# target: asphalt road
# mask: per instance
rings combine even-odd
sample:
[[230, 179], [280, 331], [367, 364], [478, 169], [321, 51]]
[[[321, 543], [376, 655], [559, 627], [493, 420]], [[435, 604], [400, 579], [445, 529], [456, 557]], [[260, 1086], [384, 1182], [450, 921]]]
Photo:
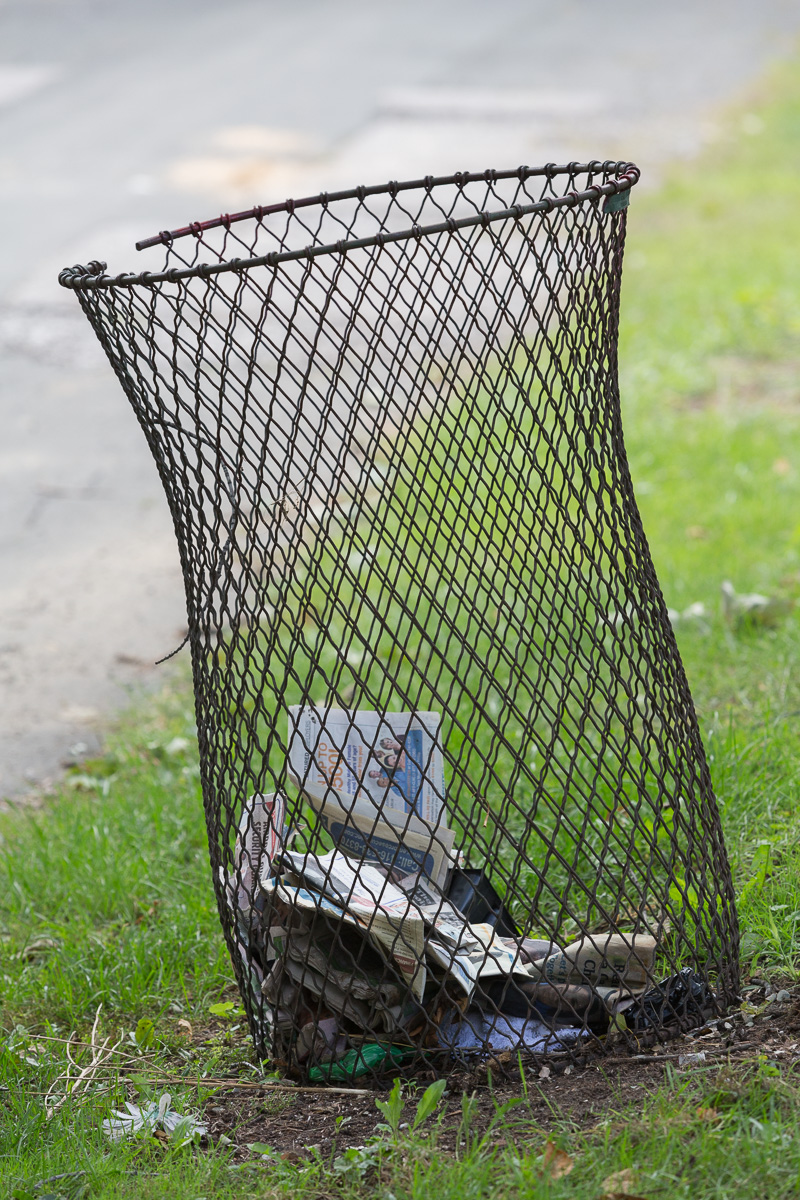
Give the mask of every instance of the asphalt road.
[[641, 163], [645, 185], [656, 186], [664, 163], [695, 153], [714, 133], [716, 111], [747, 88], [771, 60], [791, 52], [800, 28], [800, 0], [620, 0], [604, 5], [595, 0], [405, 0], [258, 0], [0, 0], [0, 533], [0, 795], [19, 794], [54, 777], [63, 761], [94, 749], [109, 718], [130, 692], [158, 678], [152, 664], [183, 637], [183, 596], [168, 513], [140, 432], [74, 301], [55, 281], [61, 266], [103, 257], [114, 271], [136, 267], [135, 238], [223, 211], [318, 190], [420, 174], [588, 157], [625, 157]]

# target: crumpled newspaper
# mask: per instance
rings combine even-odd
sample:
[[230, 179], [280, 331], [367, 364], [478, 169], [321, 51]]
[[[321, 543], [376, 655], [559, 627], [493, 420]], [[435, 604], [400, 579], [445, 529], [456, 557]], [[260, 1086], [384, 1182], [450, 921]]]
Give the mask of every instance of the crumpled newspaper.
[[171, 1108], [172, 1096], [165, 1092], [158, 1101], [154, 1101], [144, 1108], [126, 1101], [127, 1112], [116, 1110], [102, 1124], [103, 1132], [113, 1141], [120, 1141], [127, 1137], [151, 1136], [159, 1129], [164, 1131], [175, 1146], [183, 1146], [207, 1135], [207, 1127], [191, 1115], [181, 1115]]

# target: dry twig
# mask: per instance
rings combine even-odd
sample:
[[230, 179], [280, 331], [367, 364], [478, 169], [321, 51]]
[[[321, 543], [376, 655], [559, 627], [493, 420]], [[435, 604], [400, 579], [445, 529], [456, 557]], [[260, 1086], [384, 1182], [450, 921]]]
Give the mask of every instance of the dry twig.
[[[66, 1049], [70, 1066], [55, 1079], [45, 1096], [45, 1109], [48, 1120], [68, 1099], [75, 1096], [78, 1091], [86, 1092], [100, 1069], [108, 1064], [111, 1056], [122, 1042], [122, 1036], [113, 1047], [109, 1048], [111, 1038], [107, 1037], [99, 1047], [97, 1043], [97, 1030], [102, 1003], [97, 1008], [92, 1028], [89, 1046], [92, 1052], [91, 1061], [82, 1069], [72, 1056], [70, 1048], [71, 1038], [67, 1040]], [[63, 1082], [64, 1092], [56, 1098], [56, 1090]], [[72, 1066], [78, 1072], [74, 1080], [71, 1075]]]

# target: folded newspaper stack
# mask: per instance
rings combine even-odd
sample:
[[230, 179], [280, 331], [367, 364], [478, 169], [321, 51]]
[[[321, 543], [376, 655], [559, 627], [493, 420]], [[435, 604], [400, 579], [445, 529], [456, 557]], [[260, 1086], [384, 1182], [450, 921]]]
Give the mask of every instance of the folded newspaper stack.
[[452, 864], [454, 835], [447, 825], [443, 757], [439, 736], [440, 715], [428, 712], [379, 714], [371, 711], [350, 711], [312, 706], [296, 706], [289, 709], [289, 775], [315, 812], [335, 845], [353, 858], [377, 862], [390, 870], [406, 874], [417, 871], [441, 887]]
[[253, 987], [270, 1001], [275, 1049], [290, 1046], [296, 1062], [327, 1063], [368, 1040], [446, 1048], [454, 1052], [489, 1052], [521, 1045], [540, 1051], [608, 1027], [610, 1013], [620, 1011], [651, 983], [656, 941], [647, 934], [587, 936], [567, 948], [515, 935], [511, 917], [471, 920], [463, 883], [468, 874], [454, 863], [452, 833], [445, 824], [443, 767], [436, 713], [374, 715], [305, 708], [290, 711], [290, 773], [335, 846], [326, 853], [297, 852], [285, 826], [287, 806], [283, 794], [253, 797], [243, 812], [227, 894], [236, 921], [240, 951]]

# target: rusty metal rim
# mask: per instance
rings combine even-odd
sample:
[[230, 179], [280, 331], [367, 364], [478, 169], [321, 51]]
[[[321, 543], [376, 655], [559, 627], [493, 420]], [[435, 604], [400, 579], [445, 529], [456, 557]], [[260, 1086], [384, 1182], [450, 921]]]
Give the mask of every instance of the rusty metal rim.
[[399, 242], [496, 222], [577, 205], [630, 190], [638, 181], [640, 173], [634, 163], [594, 161], [586, 164], [573, 163], [534, 169], [523, 167], [506, 172], [488, 171], [477, 176], [466, 172], [456, 175], [353, 189], [255, 209], [182, 228], [173, 232], [165, 232], [137, 244], [138, 249], [161, 244], [169, 246], [173, 239], [248, 218], [261, 219], [267, 214], [284, 211], [291, 212], [299, 206], [327, 206], [330, 202], [423, 187], [429, 189], [440, 186], [518, 177], [522, 180], [537, 175], [578, 174], [615, 168], [620, 172], [614, 180], [584, 190], [492, 212], [483, 211], [460, 219], [449, 218], [441, 222], [349, 240], [246, 258], [235, 258], [215, 264], [201, 263], [191, 267], [175, 268], [160, 272], [121, 273], [115, 276], [105, 274], [106, 263], [98, 261], [63, 269], [59, 275], [60, 286], [78, 291], [174, 282], [195, 277], [205, 278], [227, 272], [240, 272], [263, 266], [275, 267], [285, 262], [307, 259]]

